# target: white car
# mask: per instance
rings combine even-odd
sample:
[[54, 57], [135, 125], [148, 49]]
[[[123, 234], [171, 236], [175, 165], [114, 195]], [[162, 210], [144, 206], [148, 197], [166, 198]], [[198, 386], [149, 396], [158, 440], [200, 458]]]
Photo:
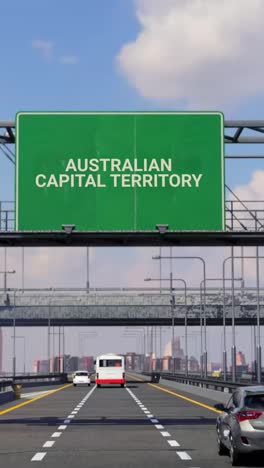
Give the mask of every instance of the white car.
[[73, 385], [75, 386], [81, 384], [88, 385], [89, 387], [91, 382], [90, 379], [89, 374], [87, 371], [79, 370], [81, 371], [76, 371], [73, 375]]

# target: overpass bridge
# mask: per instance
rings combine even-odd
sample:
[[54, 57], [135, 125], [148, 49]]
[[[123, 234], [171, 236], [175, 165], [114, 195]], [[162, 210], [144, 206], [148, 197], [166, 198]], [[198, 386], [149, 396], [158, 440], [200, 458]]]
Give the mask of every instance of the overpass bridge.
[[[175, 325], [184, 325], [186, 315], [189, 326], [199, 325], [201, 318], [206, 317], [207, 325], [223, 325], [223, 314], [227, 325], [231, 324], [232, 310], [232, 298], [231, 291], [227, 289], [224, 297], [221, 289], [215, 290], [208, 289], [205, 296], [198, 290], [194, 288], [188, 292], [186, 304], [184, 295], [182, 290], [175, 288], [174, 293], [175, 306], [173, 311], [171, 302], [172, 296], [170, 292], [165, 290], [161, 294], [157, 290], [152, 292], [138, 289], [133, 291], [101, 290], [74, 290], [47, 290], [43, 291], [10, 290], [0, 293], [0, 326], [56, 326], [122, 326], [133, 325], [156, 326], [171, 325], [173, 315], [174, 317]], [[256, 323], [257, 303], [257, 294], [254, 288], [246, 288], [242, 292], [239, 288], [235, 290], [234, 302], [235, 320], [237, 325], [252, 325]], [[260, 313], [261, 323], [264, 324], [264, 291], [260, 290]]]

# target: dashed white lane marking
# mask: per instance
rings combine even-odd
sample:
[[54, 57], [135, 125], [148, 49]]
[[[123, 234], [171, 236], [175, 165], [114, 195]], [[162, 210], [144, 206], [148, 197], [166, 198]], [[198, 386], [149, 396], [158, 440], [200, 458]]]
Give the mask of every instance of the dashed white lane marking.
[[167, 441], [170, 446], [173, 447], [178, 447], [181, 445], [175, 440], [169, 440]]
[[177, 455], [183, 460], [190, 460], [192, 459], [188, 454], [187, 452], [176, 451]]
[[[171, 437], [170, 433], [166, 431], [163, 431], [164, 427], [163, 425], [159, 424], [159, 420], [155, 418], [153, 414], [150, 414], [150, 411], [146, 408], [144, 404], [142, 404], [140, 400], [137, 399], [131, 390], [127, 388], [127, 390], [130, 395], [138, 405], [140, 409], [144, 412], [145, 416], [148, 417], [151, 423], [155, 424], [156, 429], [158, 429], [163, 437]], [[177, 454], [181, 460], [190, 460], [192, 459], [188, 453], [183, 451], [176, 451]], [[175, 440], [167, 440], [168, 444], [172, 447], [178, 447], [181, 445]]]
[[[64, 421], [64, 425], [61, 425], [57, 428], [60, 430], [64, 430], [68, 427], [66, 426], [71, 423], [73, 418], [75, 417], [75, 414], [70, 414]], [[31, 461], [41, 461], [46, 456], [47, 452], [38, 452], [32, 457]], [[43, 447], [47, 448], [51, 448], [55, 443], [55, 441], [46, 441], [43, 445]], [[90, 397], [94, 390], [95, 390], [96, 386], [94, 386], [89, 392], [86, 396], [84, 400], [86, 401]], [[62, 432], [55, 432], [50, 436], [53, 438], [58, 438], [61, 436]], [[75, 411], [76, 415], [77, 414], [80, 408], [78, 408], [78, 411]]]
[[77, 411], [72, 411], [71, 415], [72, 414], [76, 414], [75, 415], [79, 412]]
[[45, 448], [51, 448], [55, 443], [55, 441], [48, 441], [44, 443], [43, 446]]
[[45, 456], [47, 452], [40, 452], [36, 453], [32, 458], [31, 461], [39, 461], [43, 460], [43, 459]]

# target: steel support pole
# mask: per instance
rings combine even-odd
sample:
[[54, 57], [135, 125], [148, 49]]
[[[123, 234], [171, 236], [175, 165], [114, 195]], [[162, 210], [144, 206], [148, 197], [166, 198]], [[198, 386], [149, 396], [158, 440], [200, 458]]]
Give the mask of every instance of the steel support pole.
[[15, 304], [16, 290], [14, 293], [14, 298], [13, 315], [13, 377], [17, 376], [16, 375], [16, 315]]
[[62, 371], [64, 374], [65, 370], [65, 328], [63, 325], [62, 330], [63, 333], [62, 334]]
[[253, 325], [253, 338], [254, 354], [254, 369], [255, 377], [257, 380], [257, 350], [256, 333], [256, 327], [257, 326]]
[[202, 259], [201, 258], [203, 266], [204, 288], [204, 292], [203, 297], [204, 298], [203, 303], [203, 307], [204, 327], [204, 371], [204, 375], [206, 379], [207, 377], [207, 355], [208, 357], [207, 350], [207, 329], [206, 310], [206, 272], [205, 261]]
[[160, 373], [162, 370], [162, 328], [161, 325], [159, 329], [160, 333], [160, 341], [159, 345], [160, 349], [159, 356], [160, 354]]
[[25, 269], [25, 256], [24, 247], [22, 247], [22, 290], [24, 293], [24, 285]]
[[200, 290], [200, 375], [202, 379], [204, 374], [203, 369], [203, 331], [203, 327], [202, 308], [202, 296], [201, 287]]
[[59, 362], [58, 371], [61, 372], [61, 328], [59, 325], [58, 330], [58, 346]]
[[187, 286], [185, 281], [184, 286], [184, 295], [185, 313], [185, 352], [185, 374], [187, 377], [188, 373], [188, 342], [187, 331], [188, 326], [187, 317]]
[[50, 357], [51, 359], [50, 352], [50, 303], [49, 301], [48, 312], [48, 358], [49, 374], [50, 372]]
[[257, 245], [256, 250], [256, 271], [257, 301], [257, 354], [257, 383], [261, 383], [262, 376], [261, 351], [260, 329], [260, 308], [259, 287], [259, 249]]
[[232, 245], [231, 250], [231, 274], [232, 294], [232, 348], [231, 352], [232, 362], [232, 381], [236, 383], [236, 347], [235, 326], [235, 307], [234, 286], [234, 248]]
[[172, 324], [172, 339], [171, 337], [172, 342], [171, 346], [172, 350], [172, 367], [173, 375], [175, 372], [174, 351], [174, 343], [175, 339], [174, 332], [175, 332], [174, 328], [175, 322], [175, 318], [174, 314], [175, 310], [174, 306], [175, 304], [175, 300], [173, 292], [173, 283], [172, 272], [170, 272], [170, 288], [171, 302], [171, 306]]
[[223, 375], [225, 382], [227, 379], [227, 356], [226, 337], [226, 321], [225, 302], [225, 260], [223, 263], [223, 309]]
[[5, 246], [4, 251], [4, 291], [6, 294], [7, 286], [7, 249]]
[[89, 292], [90, 286], [90, 277], [89, 279], [90, 273], [90, 256], [89, 247], [87, 247], [86, 250], [86, 286], [87, 292]]

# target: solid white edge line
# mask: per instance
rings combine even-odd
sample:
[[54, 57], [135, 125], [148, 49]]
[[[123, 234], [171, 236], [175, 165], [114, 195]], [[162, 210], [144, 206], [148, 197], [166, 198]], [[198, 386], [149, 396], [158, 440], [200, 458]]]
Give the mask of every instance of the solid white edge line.
[[186, 452], [184, 452], [176, 451], [177, 455], [179, 456], [181, 460], [190, 460], [192, 459], [190, 455]]
[[38, 452], [32, 457], [31, 461], [42, 461], [45, 456], [47, 452]]
[[47, 441], [43, 444], [43, 448], [51, 448], [55, 443], [55, 441]]

